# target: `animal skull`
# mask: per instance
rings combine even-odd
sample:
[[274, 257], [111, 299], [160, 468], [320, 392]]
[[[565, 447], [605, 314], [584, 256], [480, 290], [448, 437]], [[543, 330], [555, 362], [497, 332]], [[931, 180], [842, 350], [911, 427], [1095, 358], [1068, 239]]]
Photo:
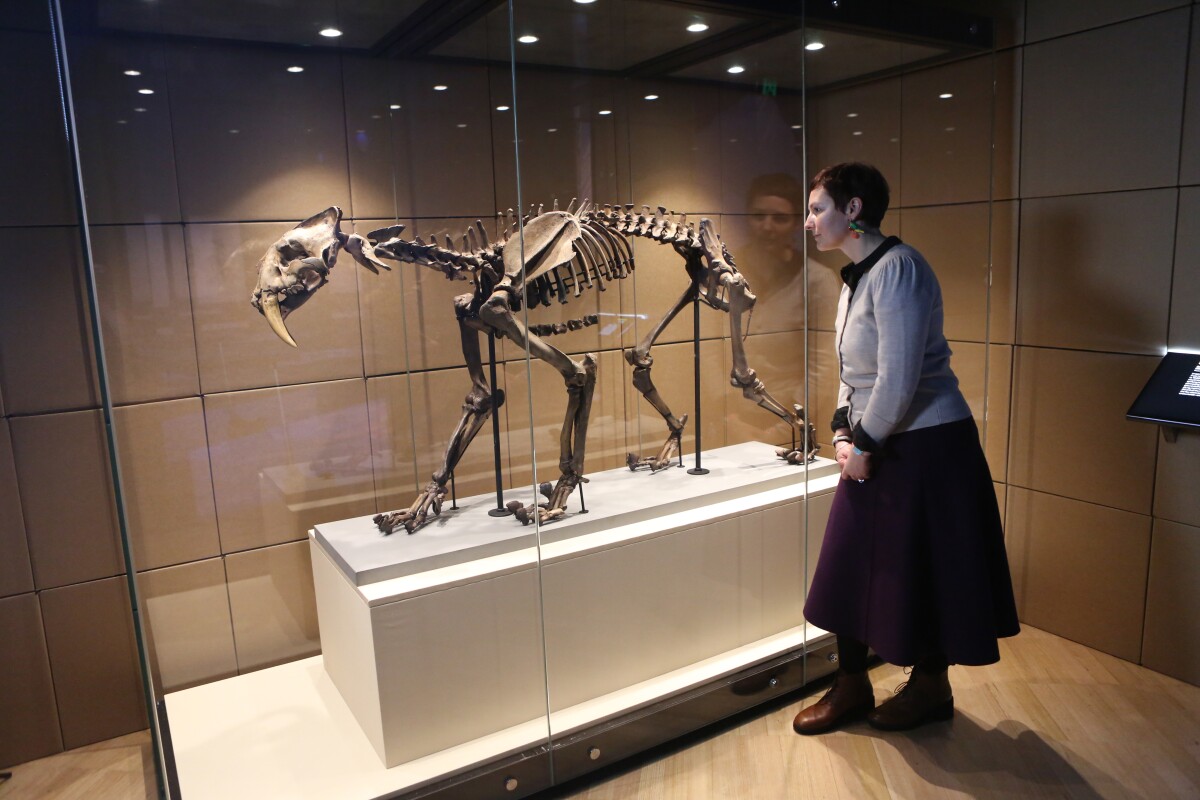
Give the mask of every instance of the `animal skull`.
[[267, 320], [273, 331], [287, 344], [297, 347], [284, 322], [287, 316], [302, 305], [328, 281], [328, 275], [335, 265], [339, 250], [344, 247], [358, 263], [376, 273], [379, 267], [391, 269], [372, 255], [369, 243], [360, 235], [343, 233], [340, 228], [342, 213], [340, 208], [333, 206], [301, 222], [275, 242], [258, 262], [258, 279], [250, 302]]

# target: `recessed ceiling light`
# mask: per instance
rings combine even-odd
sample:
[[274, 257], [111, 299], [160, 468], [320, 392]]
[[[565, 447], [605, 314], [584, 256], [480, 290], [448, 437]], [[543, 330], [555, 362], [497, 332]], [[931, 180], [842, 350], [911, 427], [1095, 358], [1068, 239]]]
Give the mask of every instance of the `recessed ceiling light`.
[[319, 35], [328, 38], [335, 38], [343, 35], [342, 31], [333, 27], [328, 27], [319, 31]]
[[399, 104], [392, 104], [388, 106], [390, 110], [399, 110], [403, 107]]
[[731, 74], [739, 74], [745, 71], [744, 67], [739, 65], [735, 65], [727, 68], [727, 72]]
[[790, 129], [797, 130], [801, 130], [803, 126], [800, 124], [793, 124]]
[[691, 24], [687, 26], [686, 30], [690, 32], [696, 33], [703, 32], [709, 29], [709, 26], [706, 24], [701, 22], [697, 22]]
[[[548, 127], [547, 132], [551, 133], [555, 133], [559, 129], [555, 128], [549, 128]], [[581, 0], [576, 0], [576, 2], [581, 2]], [[590, 2], [593, 0], [588, 0], [586, 1]]]
[[123, 75], [135, 77], [142, 74], [139, 70], [133, 69], [129, 69], [124, 71]]
[[805, 45], [805, 49], [809, 51], [818, 51], [824, 49], [825, 43], [813, 41]]
[[598, 111], [598, 114], [604, 116], [613, 114], [612, 113], [612, 111], [608, 109], [603, 109]]
[[118, 124], [123, 125], [127, 124], [127, 120], [121, 119], [120, 119], [115, 122]]
[[445, 91], [449, 88], [447, 85], [440, 84], [433, 86], [433, 91]]
[[951, 127], [946, 127], [945, 130], [947, 132], [953, 132], [957, 129], [953, 126], [949, 126]]
[[147, 109], [143, 107], [137, 107], [133, 109], [133, 110], [138, 113], [143, 113], [147, 111]]
[[518, 38], [518, 42], [525, 44], [531, 44], [535, 43], [540, 40], [536, 35], [523, 35]]
[[595, 0], [574, 0], [575, 3], [580, 4], [590, 4], [595, 2]]
[[138, 94], [148, 95], [152, 95], [155, 93], [153, 89], [143, 88], [138, 90]]
[[300, 73], [304, 71], [304, 67], [296, 65], [287, 67], [287, 71], [290, 73]]
[[861, 136], [863, 132], [861, 131], [854, 131], [853, 130], [852, 135], [857, 136]]
[[377, 120], [382, 119], [382, 115], [376, 114], [372, 114], [370, 119]]
[[456, 127], [461, 128], [466, 128], [468, 124], [464, 123], [458, 123]]
[[898, 137], [891, 137], [889, 141], [893, 143], [897, 143], [900, 141]]
[[240, 132], [239, 129], [230, 129], [229, 132], [231, 134], [237, 134]]
[[953, 97], [953, 93], [946, 92], [944, 93], [939, 94], [939, 98], [942, 99], [949, 99]]
[[498, 105], [497, 107], [496, 105], [496, 110], [502, 112], [510, 110], [510, 107], [506, 105]]
[[846, 114], [848, 118], [855, 118], [859, 116], [858, 112], [850, 112]]
[[659, 96], [655, 94], [649, 94], [644, 97], [644, 99], [648, 101], [652, 101], [656, 100], [660, 97]]

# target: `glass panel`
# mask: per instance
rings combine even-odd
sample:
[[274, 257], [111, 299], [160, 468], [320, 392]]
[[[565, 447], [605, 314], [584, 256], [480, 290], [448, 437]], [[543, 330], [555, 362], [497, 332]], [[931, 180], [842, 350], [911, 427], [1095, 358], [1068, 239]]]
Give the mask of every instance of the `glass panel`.
[[[491, 401], [482, 380], [488, 347], [474, 348], [473, 307], [455, 299], [481, 282], [490, 250], [466, 229], [482, 218], [491, 240], [494, 209], [516, 194], [515, 173], [497, 174], [492, 163], [512, 160], [512, 135], [492, 131], [494, 108], [512, 95], [507, 46], [485, 64], [434, 54], [438, 26], [463, 23], [448, 10], [414, 25], [419, 3], [243, 4], [214, 11], [209, 3], [113, 1], [66, 6], [64, 61], [85, 202], [88, 276], [95, 279], [99, 353], [116, 447], [122, 537], [136, 571], [136, 607], [161, 728], [172, 795], [232, 797], [263, 787], [292, 797], [379, 796], [438, 782], [450, 785], [501, 765], [526, 788], [548, 784], [547, 731], [536, 541], [532, 530], [512, 523], [497, 537]], [[14, 444], [51, 454], [92, 439], [103, 453], [101, 414], [75, 412], [70, 428], [14, 430]], [[498, 389], [528, 397], [523, 374], [509, 375], [500, 355]], [[500, 418], [499, 441], [529, 436], [525, 425], [514, 436]]]

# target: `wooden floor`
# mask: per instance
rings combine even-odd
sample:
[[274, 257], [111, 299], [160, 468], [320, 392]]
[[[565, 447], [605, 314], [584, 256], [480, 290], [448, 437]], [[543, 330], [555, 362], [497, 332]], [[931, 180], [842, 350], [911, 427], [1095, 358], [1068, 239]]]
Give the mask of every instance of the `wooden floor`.
[[[908, 733], [881, 733], [862, 723], [825, 736], [801, 737], [791, 732], [791, 719], [799, 708], [815, 702], [823, 686], [789, 703], [720, 727], [588, 779], [538, 796], [539, 800], [659, 800], [851, 798], [1200, 798], [1200, 689], [1026, 626], [1020, 636], [1003, 642], [1001, 663], [986, 668], [951, 668], [957, 712], [952, 722], [939, 723]], [[140, 733], [18, 766], [11, 780], [0, 784], [0, 798], [89, 798], [93, 800], [138, 800], [155, 797], [148, 734]], [[879, 701], [904, 679], [901, 669], [883, 664], [870, 670]]]

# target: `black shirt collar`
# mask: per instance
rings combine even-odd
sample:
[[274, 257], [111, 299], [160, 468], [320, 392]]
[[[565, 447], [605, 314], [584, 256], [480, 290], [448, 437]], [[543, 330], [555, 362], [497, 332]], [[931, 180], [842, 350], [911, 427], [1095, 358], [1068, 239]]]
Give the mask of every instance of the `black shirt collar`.
[[897, 236], [889, 236], [873, 251], [862, 261], [856, 264], [852, 262], [841, 269], [841, 276], [844, 282], [853, 293], [862, 277], [871, 268], [894, 246], [903, 243]]

